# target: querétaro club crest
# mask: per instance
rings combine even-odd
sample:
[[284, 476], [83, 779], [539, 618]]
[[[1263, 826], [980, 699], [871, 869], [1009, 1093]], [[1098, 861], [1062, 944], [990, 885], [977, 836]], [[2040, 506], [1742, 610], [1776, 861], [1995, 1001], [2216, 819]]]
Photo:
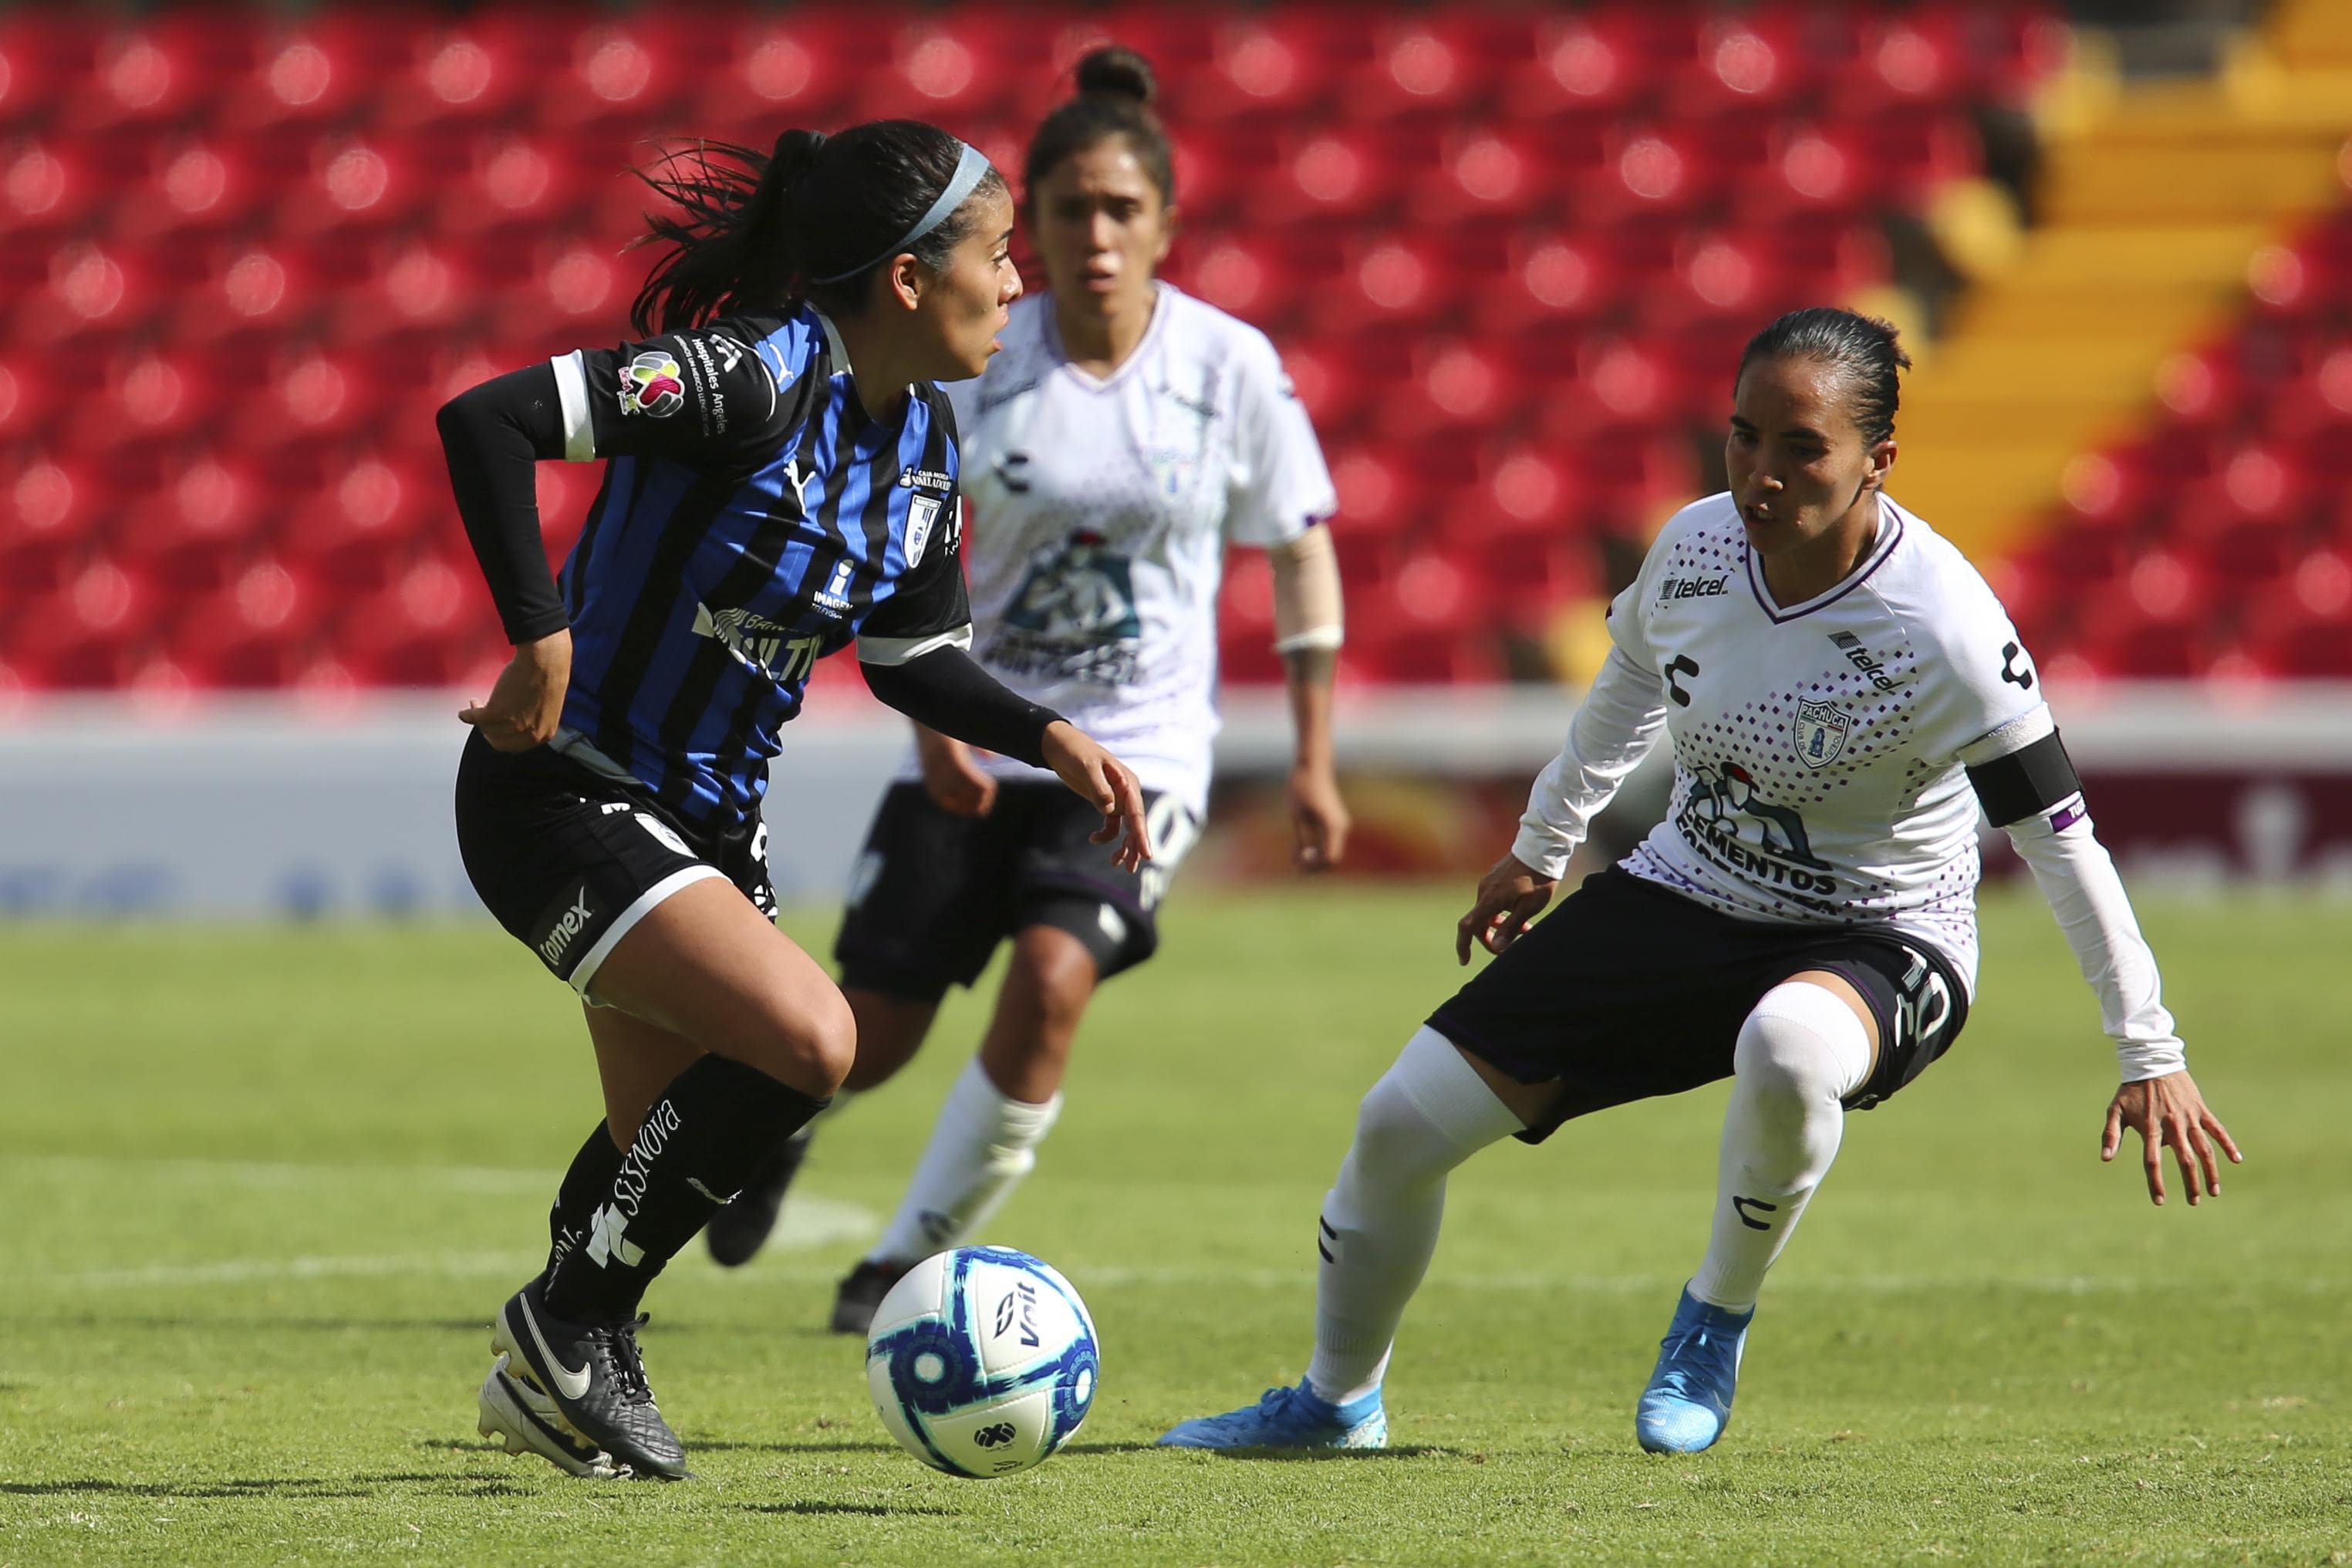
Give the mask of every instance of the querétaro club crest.
[[1828, 702], [1800, 700], [1797, 706], [1794, 739], [1797, 758], [1807, 768], [1817, 770], [1832, 765], [1842, 755], [1853, 722], [1853, 716]]
[[667, 418], [683, 404], [685, 390], [680, 364], [667, 353], [658, 350], [641, 351], [622, 370], [620, 380], [620, 402], [623, 414]]

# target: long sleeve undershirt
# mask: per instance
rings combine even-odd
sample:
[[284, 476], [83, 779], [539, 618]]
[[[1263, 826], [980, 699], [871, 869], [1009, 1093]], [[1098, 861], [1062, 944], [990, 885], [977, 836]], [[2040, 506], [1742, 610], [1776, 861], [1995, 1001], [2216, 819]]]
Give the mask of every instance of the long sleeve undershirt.
[[1666, 708], [1656, 674], [1642, 670], [1620, 649], [1612, 648], [1572, 723], [1563, 749], [1535, 780], [1513, 849], [1514, 857], [1545, 878], [1556, 880], [1564, 873], [1574, 851], [1588, 836], [1590, 825], [1664, 732]]
[[536, 497], [535, 463], [565, 457], [564, 431], [556, 377], [545, 361], [479, 383], [444, 405], [436, 418], [459, 514], [509, 641], [519, 645], [566, 629], [570, 621], [547, 561]]

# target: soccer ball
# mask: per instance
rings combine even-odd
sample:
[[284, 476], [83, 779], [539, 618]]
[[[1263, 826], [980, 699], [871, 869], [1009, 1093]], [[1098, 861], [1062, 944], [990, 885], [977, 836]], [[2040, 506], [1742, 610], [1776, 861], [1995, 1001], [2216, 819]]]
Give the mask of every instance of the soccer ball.
[[1099, 1369], [1093, 1322], [1076, 1291], [1056, 1270], [1026, 1253], [1002, 1248], [964, 1248], [936, 1255], [915, 1265], [882, 1299], [868, 1334], [868, 1387], [883, 1423], [903, 1448], [928, 1465], [953, 1475], [987, 1479], [1032, 1468], [1052, 1455], [1076, 1431], [1090, 1407]]

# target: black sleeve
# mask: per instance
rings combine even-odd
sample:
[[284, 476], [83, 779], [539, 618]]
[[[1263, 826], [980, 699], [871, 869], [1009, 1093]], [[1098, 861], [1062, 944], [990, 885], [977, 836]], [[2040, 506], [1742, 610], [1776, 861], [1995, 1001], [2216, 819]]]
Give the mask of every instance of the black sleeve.
[[[740, 333], [730, 324], [676, 332], [610, 350], [583, 350], [555, 361], [556, 375], [563, 382], [575, 457], [658, 456], [705, 465], [740, 459], [773, 438], [778, 419], [789, 417], [802, 398], [783, 399], [750, 332], [758, 323], [747, 323]], [[806, 393], [806, 377], [793, 391]]]
[[564, 455], [564, 439], [557, 378], [545, 362], [488, 380], [443, 405], [436, 420], [460, 516], [509, 641], [519, 644], [566, 628], [569, 620], [546, 559], [536, 498], [534, 463]]
[[917, 722], [968, 744], [1043, 767], [1042, 735], [1061, 715], [1019, 696], [993, 678], [961, 649], [945, 646], [898, 664], [862, 664], [869, 687], [878, 698]]
[[2081, 792], [2081, 783], [2058, 734], [2055, 730], [2016, 751], [1969, 768], [1967, 773], [1990, 822], [2002, 829], [2064, 804]]

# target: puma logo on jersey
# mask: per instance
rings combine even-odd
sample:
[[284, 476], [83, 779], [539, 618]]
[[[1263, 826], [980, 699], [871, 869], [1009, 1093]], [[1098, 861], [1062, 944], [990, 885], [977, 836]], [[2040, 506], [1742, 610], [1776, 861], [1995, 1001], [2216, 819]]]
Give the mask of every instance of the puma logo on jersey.
[[1859, 638], [1851, 632], [1839, 632], [1831, 634], [1831, 640], [1843, 652], [1848, 662], [1869, 679], [1874, 689], [1883, 692], [1895, 690], [1899, 684], [1886, 673], [1883, 665], [1864, 648]]

